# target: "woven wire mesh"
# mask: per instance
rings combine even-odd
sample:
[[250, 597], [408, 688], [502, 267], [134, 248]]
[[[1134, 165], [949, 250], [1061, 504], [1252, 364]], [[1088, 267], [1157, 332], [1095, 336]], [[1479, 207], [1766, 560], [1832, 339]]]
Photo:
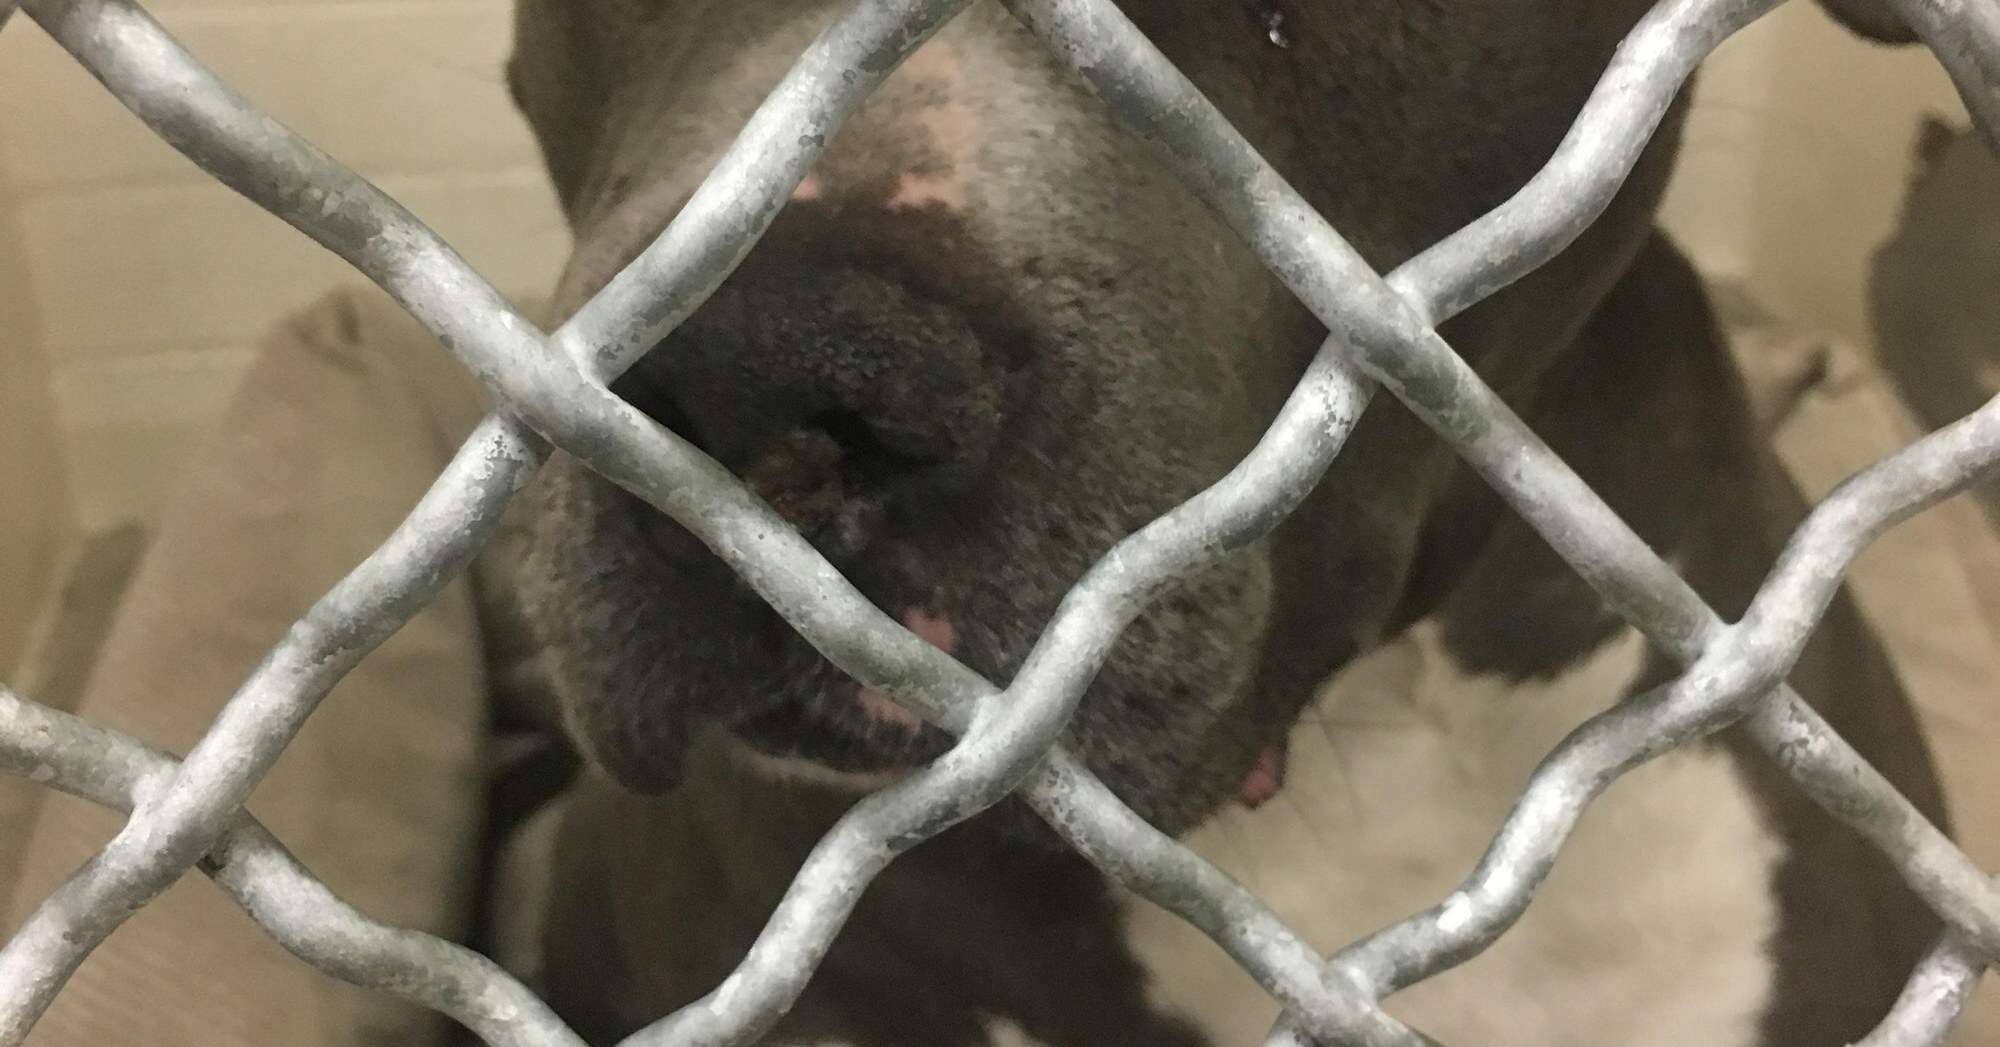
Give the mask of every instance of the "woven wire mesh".
[[[329, 688], [463, 569], [552, 446], [560, 446], [694, 532], [840, 669], [960, 736], [945, 757], [857, 804], [816, 846], [749, 953], [716, 991], [630, 1036], [631, 1045], [753, 1043], [798, 996], [866, 883], [901, 852], [1014, 792], [1111, 879], [1176, 913], [1212, 937], [1285, 1008], [1267, 1043], [1412, 1044], [1429, 1042], [1381, 1009], [1383, 997], [1463, 962], [1497, 939], [1525, 909], [1585, 807], [1625, 770], [1737, 721], [1800, 788], [1883, 851], [1946, 927], [1867, 1047], [1941, 1042], [1987, 964], [2000, 962], [2000, 884], [1980, 870], [1783, 683], [1853, 557], [1886, 528], [1969, 484], [2000, 459], [2000, 400], [1850, 477], [1799, 526], [1742, 619], [1725, 624], [1452, 352], [1435, 327], [1542, 264], [1573, 240], [1610, 201], [1687, 76], [1713, 48], [1779, 0], [1662, 0], [1628, 36], [1551, 161], [1514, 197], [1384, 277], [1369, 268], [1108, 0], [1005, 0], [1006, 5], [1179, 173], [1332, 332], [1261, 441], [1225, 478], [1116, 545], [1069, 592], [1017, 676], [1002, 689], [889, 620], [729, 473], [609, 391], [607, 384], [689, 315], [744, 257], [841, 123], [891, 70], [970, 0], [859, 0], [811, 45], [664, 233], [559, 329], [541, 332], [399, 204], [232, 93], [130, 0], [29, 0], [20, 6], [154, 131], [218, 178], [345, 259], [389, 292], [490, 389], [498, 403], [391, 537], [304, 614], [237, 691], [185, 760], [0, 690], [0, 767], [131, 814], [119, 833], [38, 907], [0, 953], [0, 1044], [19, 1045], [80, 962], [124, 920], [197, 864], [283, 946], [326, 973], [446, 1012], [493, 1045], [582, 1044], [543, 1002], [484, 957], [427, 934], [380, 925], [339, 901], [241, 806]], [[1260, 537], [1303, 498], [1332, 461], [1379, 382], [1453, 445], [1615, 610], [1686, 667], [1680, 677], [1589, 719], [1544, 759], [1470, 876], [1439, 903], [1324, 957], [1228, 876], [1140, 820], [1056, 741], [1115, 637], [1163, 586]], [[2000, 7], [1985, 0], [1895, 0], [1948, 71], [1989, 144], [2000, 145]]]

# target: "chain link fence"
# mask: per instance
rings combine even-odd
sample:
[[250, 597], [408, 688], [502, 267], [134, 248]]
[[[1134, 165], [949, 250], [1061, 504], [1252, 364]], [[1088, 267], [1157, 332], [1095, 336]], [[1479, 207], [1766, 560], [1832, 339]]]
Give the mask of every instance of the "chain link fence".
[[[1696, 63], [1779, 0], [1662, 0], [1628, 37], [1553, 158], [1513, 199], [1381, 277], [1280, 178], [1108, 0], [1003, 0], [1195, 189], [1332, 331], [1262, 441], [1221, 481], [1115, 546], [1067, 595], [1020, 672], [1003, 690], [889, 620], [724, 469], [611, 393], [606, 384], [687, 317], [745, 256], [842, 122], [889, 72], [970, 0], [859, 0], [809, 47], [681, 212], [651, 246], [555, 332], [541, 332], [399, 204], [235, 95], [129, 0], [28, 0], [20, 6], [154, 131], [222, 181], [333, 251], [388, 291], [493, 392], [497, 404], [395, 533], [295, 622], [183, 760], [0, 689], [0, 768], [131, 813], [119, 834], [42, 903], [0, 952], [0, 1045], [18, 1045], [91, 949], [190, 868], [198, 865], [284, 947], [329, 974], [446, 1012], [493, 1045], [581, 1045], [542, 1001], [484, 957], [432, 936], [375, 923], [336, 898], [241, 806], [330, 687], [462, 571], [552, 446], [560, 446], [694, 532], [842, 670], [960, 736], [945, 757], [856, 805], [816, 847], [740, 967], [711, 994], [631, 1036], [633, 1046], [754, 1043], [800, 993], [865, 884], [901, 852], [1015, 792], [1109, 877], [1183, 917], [1214, 939], [1285, 1007], [1268, 1045], [1431, 1043], [1385, 1013], [1379, 1000], [1478, 954], [1522, 914], [1584, 808], [1625, 770], [1735, 722], [1815, 800], [1882, 850], [1947, 927], [1866, 1047], [1941, 1042], [1987, 964], [2000, 962], [2000, 886], [1931, 825], [1783, 682], [1853, 556], [1886, 528], [1969, 484], [2000, 459], [2000, 402], [1994, 402], [1850, 478], [1799, 527], [1740, 622], [1724, 623], [1454, 353], [1435, 326], [1549, 260], [1604, 209]], [[1305, 496], [1333, 459], [1379, 382], [1448, 440], [1615, 609], [1685, 667], [1682, 676], [1590, 719], [1547, 756], [1469, 877], [1440, 903], [1324, 957], [1239, 884], [1141, 821], [1055, 741], [1113, 640], [1162, 587], [1259, 537]], [[1949, 72], [1988, 142], [2000, 147], [2000, 7], [1989, 0], [1895, 0]]]

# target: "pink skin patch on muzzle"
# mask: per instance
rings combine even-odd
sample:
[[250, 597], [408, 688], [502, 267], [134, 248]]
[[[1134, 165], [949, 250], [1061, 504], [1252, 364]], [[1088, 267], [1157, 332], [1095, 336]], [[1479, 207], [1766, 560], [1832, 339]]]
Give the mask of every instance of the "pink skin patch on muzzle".
[[[953, 653], [956, 642], [956, 631], [950, 620], [943, 615], [920, 607], [912, 607], [905, 610], [901, 617], [902, 623], [915, 635], [946, 653]], [[898, 704], [886, 694], [874, 688], [862, 687], [857, 696], [858, 704], [866, 715], [875, 720], [912, 730], [922, 726], [919, 718]]]
[[[959, 52], [944, 41], [934, 40], [917, 49], [878, 91], [875, 103], [858, 114], [844, 135], [849, 148], [834, 147], [825, 175], [817, 171], [806, 175], [791, 194], [792, 201], [834, 204], [860, 190], [868, 198], [851, 202], [877, 205], [891, 212], [967, 211], [971, 197], [968, 176], [979, 168], [980, 126], [970, 102], [988, 89], [970, 76]], [[905, 146], [914, 144], [914, 156]]]
[[[956, 177], [905, 172], [897, 176], [895, 187], [882, 204], [890, 210], [918, 210], [930, 207], [939, 207], [952, 211], [962, 211], [968, 206], [964, 183]], [[817, 202], [826, 199], [826, 185], [815, 175], [807, 175], [795, 188], [789, 199], [796, 202]]]

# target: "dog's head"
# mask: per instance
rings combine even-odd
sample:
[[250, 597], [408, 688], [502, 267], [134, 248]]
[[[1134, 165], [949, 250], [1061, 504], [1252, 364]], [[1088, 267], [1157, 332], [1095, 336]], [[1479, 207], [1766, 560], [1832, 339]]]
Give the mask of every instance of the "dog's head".
[[[850, 120], [747, 261], [698, 312], [615, 385], [620, 393], [740, 475], [884, 610], [993, 681], [1010, 679], [1065, 591], [1112, 544], [1219, 477], [1253, 444], [1319, 342], [1322, 330], [1146, 145], [1119, 131], [1098, 100], [995, 3], [976, 4], [924, 46]], [[1547, 159], [1645, 0], [1313, 4], [1136, 0], [1120, 6], [1371, 261], [1385, 270], [1505, 199]], [[1452, 479], [1452, 457], [1392, 407], [1372, 412], [1307, 509], [1271, 538], [1171, 590], [1126, 631], [1083, 701], [1068, 742], [1138, 812], [1171, 831], [1185, 827], [1264, 772], [1315, 680], [1395, 621], [1423, 546], [1418, 535]], [[949, 740], [835, 670], [684, 530], [560, 454], [544, 476], [528, 595], [586, 749], [628, 786], [668, 787], [695, 732], [720, 725], [754, 749], [843, 771], [892, 771], [935, 756]], [[827, 0], [521, 0], [510, 82], [539, 139], [578, 239], [557, 308], [574, 309], [658, 234], [804, 46], [844, 6]], [[1671, 123], [1617, 205], [1563, 258], [1448, 328], [1454, 344], [1502, 393], [1520, 393], [1568, 342], [1645, 237], [1671, 148]]]
[[[1220, 476], [1255, 440], [1280, 388], [1255, 372], [1296, 371], [1312, 342], [1264, 272], [1143, 147], [1115, 132], [1097, 105], [996, 9], [971, 12], [920, 51], [852, 119], [746, 262], [700, 310], [614, 387], [739, 475], [883, 610], [996, 682], [1008, 679], [1069, 586], [1110, 545]], [[546, 476], [534, 560], [536, 615], [556, 651], [567, 706], [588, 750], [629, 786], [670, 785], [690, 737], [706, 724], [723, 724], [756, 750], [851, 772], [893, 771], [936, 756], [950, 740], [828, 664], [687, 532], [565, 457]], [[836, 8], [795, 2], [620, 4], [524, 4], [513, 83], [544, 141], [580, 242], [558, 297], [572, 308], [656, 235], [779, 76]], [[1232, 717], [1254, 676], [1271, 593], [1266, 549], [1254, 549], [1186, 583], [1133, 626], [1096, 682], [1077, 727], [1079, 743], [1126, 792], [1168, 794], [1211, 776], [1224, 792], [1270, 735]], [[1272, 354], [1262, 366], [1239, 359], [1253, 345]]]

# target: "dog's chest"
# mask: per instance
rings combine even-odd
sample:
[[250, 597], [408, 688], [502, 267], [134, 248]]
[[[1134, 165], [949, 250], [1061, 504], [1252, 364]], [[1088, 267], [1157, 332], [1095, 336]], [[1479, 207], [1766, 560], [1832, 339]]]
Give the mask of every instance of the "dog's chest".
[[[1724, 752], [1705, 747], [1669, 754], [1623, 778], [1587, 812], [1536, 900], [1509, 934], [1472, 962], [1391, 998], [1390, 1011], [1448, 1043], [1735, 1045], [1753, 1043], [1771, 980], [1765, 948], [1778, 920], [1771, 876], [1782, 853], [1736, 767]], [[1621, 695], [1639, 671], [1644, 653], [1638, 636], [1625, 631], [1556, 678], [1518, 683], [1460, 673], [1428, 624], [1350, 667], [1331, 682], [1294, 733], [1284, 790], [1256, 811], [1232, 809], [1188, 840], [1325, 952], [1446, 897], [1469, 872], [1538, 761], [1568, 730]], [[1134, 898], [1127, 903], [1131, 947], [1152, 974], [1151, 998], [1199, 1023], [1219, 1046], [1260, 1043], [1276, 1007], [1217, 947], [1173, 917]]]

